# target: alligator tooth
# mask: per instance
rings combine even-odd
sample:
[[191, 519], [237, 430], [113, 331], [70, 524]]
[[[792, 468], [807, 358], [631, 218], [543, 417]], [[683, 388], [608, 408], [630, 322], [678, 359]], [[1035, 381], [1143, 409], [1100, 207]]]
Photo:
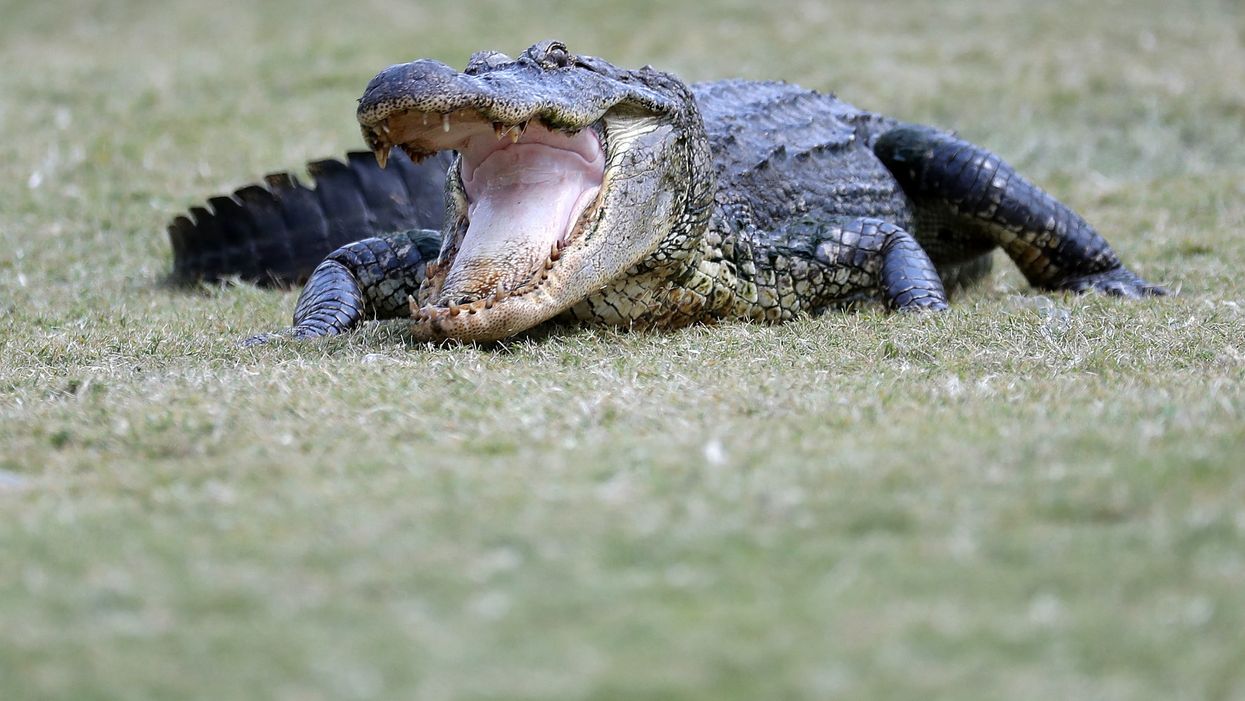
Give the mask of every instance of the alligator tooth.
[[525, 133], [530, 121], [530, 120], [518, 123], [510, 128], [510, 135], [513, 143], [517, 143]]
[[427, 127], [428, 123], [428, 119], [429, 115], [427, 112], [422, 112], [421, 117], [422, 125]]
[[505, 289], [501, 283], [499, 282], [493, 295], [493, 297], [498, 304], [503, 301], [509, 296], [509, 292]]
[[448, 308], [449, 309], [448, 314], [450, 318], [455, 317], [461, 312], [461, 308], [456, 304], [454, 302], [450, 302]]
[[402, 144], [397, 147], [404, 152], [413, 162], [418, 163], [424, 159], [427, 154], [424, 154], [407, 144]]
[[409, 295], [407, 300], [411, 316], [413, 317], [417, 317], [421, 315], [422, 311], [413, 295]]
[[555, 242], [551, 247], [549, 258], [549, 260], [554, 261], [559, 260], [562, 248], [559, 244], [561, 242]]
[[442, 126], [443, 132], [447, 133], [451, 131], [450, 120], [450, 115], [447, 113], [442, 115]]
[[407, 298], [407, 302], [411, 304], [411, 316], [419, 325], [426, 321], [432, 321], [433, 316], [436, 316], [436, 311], [429, 306], [422, 306], [413, 298]]
[[390, 152], [392, 147], [387, 145], [381, 145], [374, 149], [373, 152], [376, 160], [381, 169], [386, 168]]
[[497, 140], [501, 139], [505, 136], [509, 129], [499, 122], [493, 122], [492, 124], [495, 135]]

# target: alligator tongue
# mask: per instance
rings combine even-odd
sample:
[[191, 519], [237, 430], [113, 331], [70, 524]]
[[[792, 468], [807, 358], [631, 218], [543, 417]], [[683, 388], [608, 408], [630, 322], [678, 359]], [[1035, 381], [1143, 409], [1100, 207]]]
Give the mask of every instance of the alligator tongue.
[[581, 214], [597, 195], [601, 181], [600, 171], [593, 168], [578, 153], [538, 143], [517, 143], [494, 152], [471, 170], [464, 168], [463, 181], [468, 200], [469, 226], [442, 287], [442, 299], [455, 302], [483, 298], [500, 288], [512, 290], [532, 280], [558, 240], [566, 239]]

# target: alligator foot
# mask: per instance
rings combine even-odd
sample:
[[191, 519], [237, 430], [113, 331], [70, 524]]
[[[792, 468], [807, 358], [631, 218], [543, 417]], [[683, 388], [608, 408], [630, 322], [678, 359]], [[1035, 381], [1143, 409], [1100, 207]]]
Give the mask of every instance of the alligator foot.
[[284, 332], [272, 332], [259, 334], [247, 337], [237, 342], [238, 348], [251, 348], [277, 341], [288, 337], [288, 334]]
[[910, 234], [902, 229], [888, 224], [879, 224], [878, 229], [885, 238], [882, 247], [881, 287], [888, 306], [898, 311], [940, 311], [948, 308], [947, 297], [939, 274], [925, 252]]
[[439, 246], [439, 233], [431, 230], [413, 230], [388, 236], [369, 238], [346, 245], [333, 252], [313, 271], [296, 304], [292, 327], [278, 332], [260, 334], [241, 340], [240, 347], [253, 347], [281, 339], [305, 340], [337, 335], [347, 332], [365, 318], [387, 319], [409, 316], [408, 298], [417, 292], [425, 273], [425, 261], [434, 256]]
[[274, 332], [270, 332], [253, 335], [240, 340], [237, 344], [239, 348], [250, 348], [278, 341], [291, 340], [303, 341], [338, 335], [349, 329], [345, 327], [314, 325], [301, 325]]
[[1161, 286], [1149, 283], [1125, 267], [1121, 266], [1107, 271], [1080, 276], [1064, 280], [1053, 286], [1052, 289], [1084, 293], [1090, 291], [1096, 291], [1113, 296], [1135, 298], [1150, 296], [1164, 296], [1169, 294], [1168, 290]]

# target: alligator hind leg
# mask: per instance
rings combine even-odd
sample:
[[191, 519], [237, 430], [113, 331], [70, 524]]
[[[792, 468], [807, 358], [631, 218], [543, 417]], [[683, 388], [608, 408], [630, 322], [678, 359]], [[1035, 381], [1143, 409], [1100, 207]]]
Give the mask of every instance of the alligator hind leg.
[[408, 297], [416, 293], [424, 277], [426, 262], [437, 257], [440, 246], [440, 233], [432, 230], [413, 230], [408, 232], [365, 239], [344, 246], [331, 253], [312, 273], [297, 302], [291, 327], [281, 332], [254, 336], [241, 341], [244, 347], [258, 345], [280, 337], [306, 339], [336, 335], [346, 332], [365, 319], [389, 319], [409, 316]]
[[1149, 283], [1124, 267], [1103, 237], [1069, 208], [1023, 178], [997, 156], [984, 149], [929, 127], [904, 125], [883, 134], [874, 145], [875, 152], [896, 177], [918, 208], [918, 236], [937, 262], [958, 257], [964, 259], [998, 245], [1011, 257], [1032, 285], [1040, 288], [1081, 292], [1093, 289], [1117, 296], [1166, 295], [1166, 289]]

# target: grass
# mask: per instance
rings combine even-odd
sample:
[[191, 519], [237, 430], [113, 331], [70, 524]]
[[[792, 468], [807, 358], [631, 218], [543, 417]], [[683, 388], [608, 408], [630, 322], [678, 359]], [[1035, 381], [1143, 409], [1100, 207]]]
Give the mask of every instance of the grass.
[[[0, 3], [0, 477], [0, 699], [826, 699], [1245, 699], [1245, 472], [1245, 238], [1245, 52], [1241, 7], [1225, 0], [1070, 2], [723, 2], [709, 10], [656, 2], [400, 2]], [[244, 287], [184, 293], [158, 285], [171, 261], [162, 225], [188, 205], [269, 171], [360, 146], [351, 103], [376, 69], [421, 55], [460, 64], [478, 47], [516, 51], [547, 35], [624, 65], [657, 64], [694, 80], [733, 76], [789, 79], [882, 111], [950, 127], [995, 149], [1095, 222], [1131, 265], [1181, 295], [1143, 303], [1034, 294], [1008, 265], [938, 318], [889, 317], [871, 309], [770, 327], [731, 324], [658, 335], [572, 329], [491, 348], [434, 349], [407, 342], [400, 326], [376, 326], [341, 340], [240, 350], [232, 342], [285, 321], [296, 296]]]

